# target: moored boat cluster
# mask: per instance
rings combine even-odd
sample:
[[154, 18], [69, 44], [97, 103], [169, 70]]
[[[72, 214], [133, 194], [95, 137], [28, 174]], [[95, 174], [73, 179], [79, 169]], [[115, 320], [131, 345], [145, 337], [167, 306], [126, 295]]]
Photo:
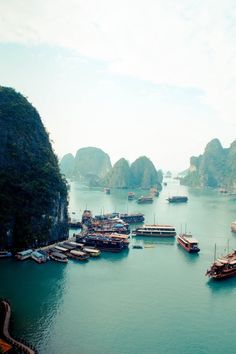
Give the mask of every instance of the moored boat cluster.
[[[101, 214], [93, 216], [91, 210], [85, 210], [82, 215], [82, 219], [79, 222], [81, 229], [80, 233], [74, 234], [72, 238], [59, 243], [35, 250], [31, 249], [20, 251], [14, 254], [16, 259], [21, 260], [32, 259], [38, 263], [43, 263], [52, 260], [63, 263], [67, 263], [69, 258], [80, 261], [88, 261], [90, 257], [98, 257], [103, 251], [112, 252], [119, 252], [129, 249], [130, 235], [133, 237], [148, 237], [175, 238], [176, 235], [178, 245], [186, 251], [190, 253], [197, 253], [201, 250], [198, 245], [198, 241], [193, 237], [191, 233], [181, 233], [177, 235], [175, 227], [171, 225], [163, 224], [144, 225], [136, 227], [131, 233], [130, 224], [143, 223], [145, 219], [143, 213], [132, 213], [134, 214], [112, 212], [114, 213]], [[215, 279], [220, 279], [236, 275], [236, 250], [228, 254], [217, 259], [216, 258], [210, 268], [206, 271], [206, 276]], [[10, 251], [0, 250], [0, 258], [7, 258], [13, 255]], [[236, 222], [232, 222], [231, 227], [232, 232], [236, 231]], [[133, 248], [142, 249], [143, 247], [138, 244], [133, 244]]]

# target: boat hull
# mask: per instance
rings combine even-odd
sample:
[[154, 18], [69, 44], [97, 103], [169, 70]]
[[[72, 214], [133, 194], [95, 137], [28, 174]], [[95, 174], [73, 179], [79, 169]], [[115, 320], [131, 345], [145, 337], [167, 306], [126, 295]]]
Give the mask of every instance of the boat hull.
[[167, 237], [171, 237], [171, 238], [176, 236], [176, 234], [171, 234], [157, 233], [159, 234], [155, 233], [142, 233], [138, 232], [140, 233], [135, 233], [135, 236], [139, 236], [152, 237], [162, 237], [166, 238]]
[[236, 276], [236, 269], [233, 269], [229, 271], [225, 271], [219, 274], [211, 274], [207, 272], [206, 275], [213, 279], [218, 280], [225, 279], [231, 277]]

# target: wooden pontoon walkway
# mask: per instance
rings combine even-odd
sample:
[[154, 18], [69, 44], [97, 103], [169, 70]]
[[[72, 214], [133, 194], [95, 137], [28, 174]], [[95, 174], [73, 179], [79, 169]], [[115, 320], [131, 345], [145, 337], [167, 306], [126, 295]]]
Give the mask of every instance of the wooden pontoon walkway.
[[10, 305], [7, 300], [5, 300], [1, 299], [0, 301], [5, 311], [5, 313], [3, 316], [3, 320], [2, 333], [4, 336], [6, 340], [9, 343], [19, 349], [24, 353], [31, 354], [37, 354], [37, 351], [31, 348], [25, 344], [21, 343], [20, 341], [13, 339], [9, 332], [9, 327], [11, 315], [11, 309]]

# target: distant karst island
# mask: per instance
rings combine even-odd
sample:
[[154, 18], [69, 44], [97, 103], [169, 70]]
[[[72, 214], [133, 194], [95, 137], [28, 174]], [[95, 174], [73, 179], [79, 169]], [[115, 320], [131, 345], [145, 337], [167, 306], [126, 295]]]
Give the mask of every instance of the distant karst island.
[[182, 184], [194, 187], [204, 187], [221, 188], [226, 191], [236, 191], [236, 140], [232, 142], [229, 148], [223, 148], [219, 140], [217, 139], [212, 139], [206, 146], [205, 150], [203, 154], [196, 157], [194, 156], [190, 158], [190, 166], [186, 173], [185, 177], [181, 178], [181, 182]]
[[109, 155], [99, 148], [93, 147], [85, 147], [78, 150], [75, 157], [71, 153], [67, 154], [61, 159], [60, 164], [61, 172], [68, 178], [88, 185], [91, 187], [97, 186], [115, 188], [140, 188], [147, 189], [155, 186], [158, 190], [161, 190], [161, 186], [163, 175], [161, 170], [157, 170], [151, 160], [145, 156], [138, 157], [131, 165], [124, 157], [120, 159], [112, 166]]

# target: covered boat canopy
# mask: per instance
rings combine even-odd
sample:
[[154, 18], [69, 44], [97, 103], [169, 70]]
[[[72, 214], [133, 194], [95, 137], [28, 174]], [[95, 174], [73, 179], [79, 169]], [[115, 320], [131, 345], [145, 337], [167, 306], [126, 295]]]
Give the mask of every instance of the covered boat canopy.
[[213, 264], [218, 267], [223, 267], [221, 266], [225, 265], [220, 262], [217, 261]]
[[41, 253], [37, 251], [33, 251], [35, 252], [32, 252], [31, 256], [35, 256], [37, 258], [43, 258], [41, 259], [46, 258], [44, 257], [46, 256]]
[[217, 259], [217, 261], [223, 264], [227, 264], [230, 262], [228, 260], [224, 259]]
[[198, 244], [198, 240], [195, 239], [191, 237], [185, 237], [187, 236], [183, 237], [186, 239], [188, 243], [193, 244]]
[[68, 251], [68, 249], [60, 246], [55, 246], [55, 249], [60, 250], [58, 251], [64, 252]]
[[20, 251], [22, 252], [17, 252], [17, 255], [24, 256], [31, 254], [33, 251], [32, 249], [27, 249], [29, 250]]
[[51, 255], [58, 258], [63, 259], [67, 259], [67, 257], [63, 254], [59, 252], [53, 252]]
[[86, 255], [86, 253], [81, 251], [73, 250], [72, 250], [69, 252], [73, 255], [78, 256], [82, 256]]

